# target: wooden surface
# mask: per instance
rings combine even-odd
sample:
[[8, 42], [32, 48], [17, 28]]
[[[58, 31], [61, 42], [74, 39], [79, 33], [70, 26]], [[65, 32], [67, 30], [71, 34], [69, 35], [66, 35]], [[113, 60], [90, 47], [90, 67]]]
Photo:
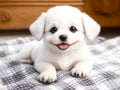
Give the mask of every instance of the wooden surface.
[[102, 27], [120, 27], [120, 0], [93, 0], [95, 1], [89, 0], [0, 0], [0, 30], [6, 30], [10, 29], [14, 30], [19, 29], [28, 29], [29, 25], [43, 12], [44, 12], [49, 8], [56, 5], [71, 5], [76, 7], [87, 13], [92, 17], [99, 23], [100, 23]]
[[86, 12], [92, 17], [99, 23], [101, 23], [99, 24], [103, 27], [120, 27], [120, 0], [94, 0], [92, 3], [92, 0], [91, 1], [89, 0], [85, 0], [85, 12]]

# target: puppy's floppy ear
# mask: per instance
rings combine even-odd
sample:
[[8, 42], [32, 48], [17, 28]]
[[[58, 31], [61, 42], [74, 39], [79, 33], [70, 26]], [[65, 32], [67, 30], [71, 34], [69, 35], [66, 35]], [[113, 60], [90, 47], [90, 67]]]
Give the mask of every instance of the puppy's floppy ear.
[[100, 32], [100, 25], [89, 16], [87, 14], [83, 13], [82, 14], [82, 18], [83, 28], [88, 40], [91, 41], [97, 36], [98, 36], [98, 35]]
[[46, 13], [42, 13], [41, 16], [38, 17], [36, 21], [31, 24], [29, 29], [30, 29], [31, 34], [38, 40], [42, 40], [41, 39], [44, 33], [45, 25], [45, 21]]

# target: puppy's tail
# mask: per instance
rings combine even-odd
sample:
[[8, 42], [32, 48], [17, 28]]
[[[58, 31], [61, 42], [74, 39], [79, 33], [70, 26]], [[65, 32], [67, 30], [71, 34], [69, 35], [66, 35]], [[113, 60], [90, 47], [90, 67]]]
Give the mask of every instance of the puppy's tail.
[[25, 44], [18, 54], [18, 60], [19, 60], [24, 63], [32, 64], [33, 62], [31, 58], [31, 54], [34, 42], [35, 41]]

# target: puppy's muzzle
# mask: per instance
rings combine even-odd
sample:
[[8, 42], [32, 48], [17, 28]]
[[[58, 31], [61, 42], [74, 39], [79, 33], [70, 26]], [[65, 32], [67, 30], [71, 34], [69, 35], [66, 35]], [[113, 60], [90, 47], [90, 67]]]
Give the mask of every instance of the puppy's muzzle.
[[65, 41], [67, 40], [67, 35], [63, 34], [64, 35], [61, 35], [60, 34], [59, 39], [64, 42]]
[[52, 42], [49, 43], [53, 45], [54, 45], [60, 49], [61, 50], [65, 50], [69, 48], [71, 46], [79, 42], [77, 41], [70, 44], [67, 43], [67, 40], [68, 38], [66, 34], [63, 34], [58, 37], [61, 42], [61, 43], [56, 44]]

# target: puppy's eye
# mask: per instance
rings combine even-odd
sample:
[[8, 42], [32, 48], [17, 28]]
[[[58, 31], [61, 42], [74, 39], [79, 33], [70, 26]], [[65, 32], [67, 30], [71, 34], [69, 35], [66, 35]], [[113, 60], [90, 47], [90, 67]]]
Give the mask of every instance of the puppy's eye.
[[57, 27], [52, 27], [50, 30], [50, 32], [54, 34], [57, 30]]
[[71, 32], [75, 33], [77, 31], [76, 27], [72, 26], [71, 25], [70, 30]]

